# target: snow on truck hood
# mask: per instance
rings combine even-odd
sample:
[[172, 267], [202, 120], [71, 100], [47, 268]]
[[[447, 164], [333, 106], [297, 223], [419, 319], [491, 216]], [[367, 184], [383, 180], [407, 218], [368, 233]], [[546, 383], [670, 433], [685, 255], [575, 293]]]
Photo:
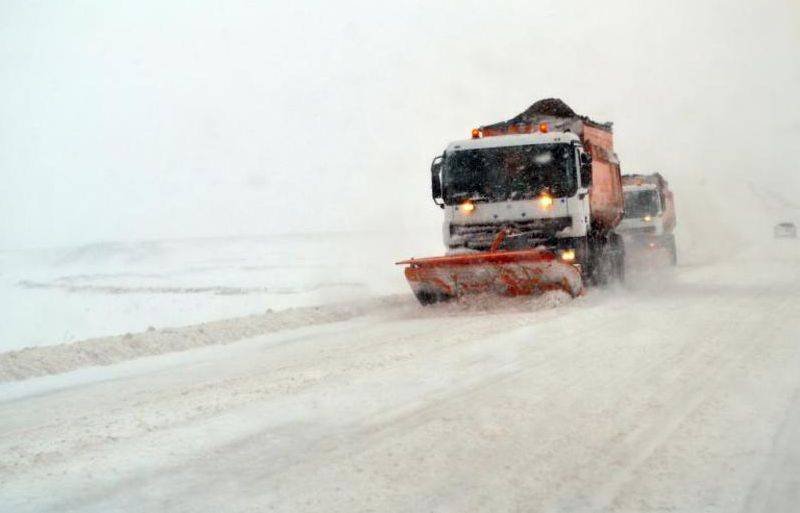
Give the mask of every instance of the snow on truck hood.
[[580, 140], [576, 134], [568, 132], [552, 132], [550, 133], [542, 133], [520, 134], [497, 136], [473, 139], [468, 139], [451, 142], [446, 149], [446, 153], [465, 150], [523, 145], [538, 144], [564, 143], [579, 142]]

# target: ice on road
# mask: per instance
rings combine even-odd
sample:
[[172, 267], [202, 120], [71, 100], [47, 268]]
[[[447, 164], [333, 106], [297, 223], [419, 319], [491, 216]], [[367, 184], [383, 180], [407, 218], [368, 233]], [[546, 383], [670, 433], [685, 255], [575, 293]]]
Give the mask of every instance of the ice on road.
[[[556, 296], [497, 305], [460, 305], [421, 309], [408, 296], [379, 301], [348, 316], [272, 329], [237, 341], [225, 339], [224, 329], [198, 348], [189, 344], [172, 353], [145, 352], [135, 359], [116, 358], [99, 367], [71, 366], [71, 372], [0, 383], [0, 511], [172, 511], [314, 511], [327, 512], [388, 511], [678, 511], [683, 512], [794, 511], [800, 496], [800, 257], [782, 250], [784, 258], [744, 257], [713, 265], [688, 265], [642, 285], [591, 293], [571, 302]], [[188, 339], [197, 328], [178, 329]]]

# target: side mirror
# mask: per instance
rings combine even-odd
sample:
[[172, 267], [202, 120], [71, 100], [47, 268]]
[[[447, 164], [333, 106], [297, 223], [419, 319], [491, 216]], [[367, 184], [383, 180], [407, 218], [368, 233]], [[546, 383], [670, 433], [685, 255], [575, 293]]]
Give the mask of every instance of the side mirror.
[[592, 178], [592, 159], [591, 154], [584, 152], [580, 154], [580, 165], [581, 185], [587, 188], [591, 186]]
[[444, 208], [443, 195], [441, 179], [441, 169], [444, 158], [443, 155], [434, 158], [431, 165], [431, 182], [432, 196], [435, 204], [439, 205], [442, 208]]

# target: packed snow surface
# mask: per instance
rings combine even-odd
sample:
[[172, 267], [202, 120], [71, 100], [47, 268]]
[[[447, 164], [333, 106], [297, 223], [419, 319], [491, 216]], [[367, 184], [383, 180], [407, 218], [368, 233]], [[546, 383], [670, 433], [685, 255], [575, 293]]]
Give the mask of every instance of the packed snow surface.
[[0, 362], [0, 511], [26, 512], [203, 511], [382, 511], [586, 511], [771, 512], [796, 510], [800, 488], [800, 252], [796, 241], [766, 241], [758, 251], [715, 262], [691, 262], [658, 274], [629, 274], [629, 284], [571, 299], [560, 293], [527, 300], [479, 300], [422, 309], [408, 293], [268, 312], [175, 327], [4, 353]]

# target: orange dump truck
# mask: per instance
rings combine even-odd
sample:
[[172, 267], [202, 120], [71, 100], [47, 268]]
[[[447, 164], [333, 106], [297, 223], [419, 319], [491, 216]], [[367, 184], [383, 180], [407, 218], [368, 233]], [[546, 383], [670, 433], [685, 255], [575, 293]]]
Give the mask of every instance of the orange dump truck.
[[651, 174], [637, 174], [623, 175], [622, 180], [625, 203], [625, 216], [617, 228], [617, 232], [622, 235], [626, 243], [630, 247], [641, 250], [663, 250], [668, 253], [671, 265], [675, 265], [677, 261], [677, 251], [675, 237], [673, 232], [676, 224], [676, 217], [673, 192], [669, 189], [668, 182], [658, 173]]
[[574, 295], [581, 291], [585, 280], [601, 284], [613, 279], [621, 279], [624, 267], [624, 248], [620, 237], [614, 230], [622, 218], [624, 204], [619, 162], [613, 148], [612, 124], [596, 122], [577, 114], [561, 100], [545, 98], [510, 120], [473, 129], [471, 138], [450, 143], [442, 154], [434, 159], [431, 169], [433, 199], [444, 211], [443, 235], [447, 256], [406, 260], [406, 277], [420, 302], [426, 304], [474, 292], [489, 292], [510, 295], [524, 295], [559, 287]]

